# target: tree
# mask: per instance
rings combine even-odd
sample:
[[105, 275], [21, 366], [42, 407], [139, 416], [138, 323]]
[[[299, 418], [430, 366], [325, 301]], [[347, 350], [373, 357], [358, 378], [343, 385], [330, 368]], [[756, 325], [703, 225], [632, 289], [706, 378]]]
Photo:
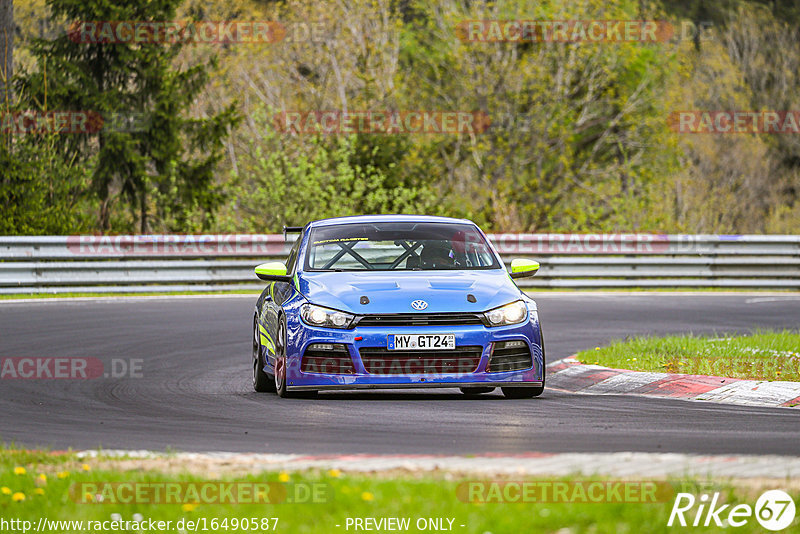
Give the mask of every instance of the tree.
[[0, 103], [3, 109], [7, 111], [11, 97], [9, 90], [10, 83], [13, 73], [13, 49], [15, 29], [13, 11], [13, 0], [0, 0]]
[[[160, 231], [186, 231], [209, 227], [222, 196], [214, 184], [214, 170], [222, 155], [223, 142], [229, 128], [238, 119], [233, 105], [201, 119], [190, 117], [190, 111], [199, 114], [207, 110], [192, 110], [196, 98], [206, 84], [208, 67], [200, 64], [184, 68], [178, 58], [184, 46], [181, 42], [102, 42], [98, 39], [82, 39], [68, 33], [51, 40], [37, 40], [33, 49], [40, 71], [27, 75], [21, 86], [40, 107], [45, 105], [45, 89], [48, 109], [73, 109], [97, 112], [107, 119], [138, 117], [138, 128], [112, 128], [107, 121], [100, 133], [74, 136], [64, 142], [85, 155], [95, 153], [97, 157], [92, 177], [92, 186], [100, 201], [98, 224], [102, 231], [130, 231], [137, 227], [139, 232]], [[49, 0], [48, 5], [53, 16], [76, 22], [113, 21], [173, 21], [180, 0], [157, 0], [146, 2], [135, 0]], [[122, 199], [129, 210], [127, 216], [117, 199]]]
[[78, 155], [60, 150], [58, 134], [22, 135], [17, 137], [3, 136], [5, 142], [0, 145], [0, 169], [2, 173], [0, 192], [0, 204], [3, 208], [0, 224], [0, 235], [46, 235], [73, 234], [89, 231], [92, 227], [90, 198], [85, 194], [92, 174], [85, 161], [79, 161]]

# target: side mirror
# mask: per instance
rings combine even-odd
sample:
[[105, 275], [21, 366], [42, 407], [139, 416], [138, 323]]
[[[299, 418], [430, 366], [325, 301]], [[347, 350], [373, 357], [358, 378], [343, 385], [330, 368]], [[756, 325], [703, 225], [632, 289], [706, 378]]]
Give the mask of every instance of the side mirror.
[[511, 273], [510, 275], [512, 279], [522, 278], [535, 275], [540, 266], [539, 263], [533, 260], [523, 259], [513, 259], [511, 263]]
[[262, 280], [274, 282], [276, 281], [285, 282], [291, 282], [291, 277], [287, 275], [287, 268], [284, 263], [275, 261], [277, 262], [269, 262], [261, 264], [255, 267], [254, 271], [257, 277]]

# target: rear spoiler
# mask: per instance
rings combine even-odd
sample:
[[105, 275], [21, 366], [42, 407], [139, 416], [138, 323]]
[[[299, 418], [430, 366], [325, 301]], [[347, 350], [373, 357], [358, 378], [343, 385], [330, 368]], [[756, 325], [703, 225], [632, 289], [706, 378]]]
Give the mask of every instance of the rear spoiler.
[[283, 231], [284, 239], [286, 239], [288, 233], [302, 233], [304, 227], [300, 226], [283, 226]]

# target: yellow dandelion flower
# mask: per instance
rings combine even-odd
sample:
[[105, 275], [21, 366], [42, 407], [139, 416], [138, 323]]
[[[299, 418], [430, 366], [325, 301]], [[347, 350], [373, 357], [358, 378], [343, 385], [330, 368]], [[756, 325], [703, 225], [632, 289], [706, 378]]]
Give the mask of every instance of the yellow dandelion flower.
[[36, 488], [33, 492], [37, 495], [43, 496], [45, 493], [44, 489], [40, 488]]
[[40, 473], [37, 478], [37, 482], [38, 481], [42, 483], [46, 483], [47, 482], [47, 478], [46, 474], [42, 473]]
[[91, 469], [91, 467], [87, 464], [82, 464], [81, 468], [82, 468], [83, 471], [90, 471]]
[[284, 483], [289, 481], [290, 479], [290, 477], [288, 473], [286, 472], [281, 472], [278, 477], [279, 481]]
[[338, 469], [332, 469], [328, 471], [329, 476], [333, 477], [334, 478], [339, 478], [341, 475], [341, 471]]
[[191, 512], [196, 509], [196, 505], [192, 503], [186, 503], [182, 505], [182, 510], [185, 512]]
[[21, 466], [18, 466], [14, 468], [14, 474], [17, 475], [25, 475], [27, 471], [26, 470], [25, 468]]
[[62, 471], [56, 474], [59, 479], [64, 479], [70, 476], [70, 473], [67, 471]]
[[363, 492], [361, 495], [362, 500], [369, 502], [374, 500], [374, 496], [372, 493], [368, 492]]
[[25, 500], [26, 498], [25, 494], [21, 492], [17, 492], [12, 495], [12, 500], [15, 502], [20, 502]]
[[93, 496], [91, 493], [87, 492], [84, 495], [84, 502], [90, 502], [94, 500]]
[[0, 489], [0, 493], [2, 493], [4, 495], [11, 495], [12, 493], [11, 489], [7, 487], [3, 487], [1, 488]]

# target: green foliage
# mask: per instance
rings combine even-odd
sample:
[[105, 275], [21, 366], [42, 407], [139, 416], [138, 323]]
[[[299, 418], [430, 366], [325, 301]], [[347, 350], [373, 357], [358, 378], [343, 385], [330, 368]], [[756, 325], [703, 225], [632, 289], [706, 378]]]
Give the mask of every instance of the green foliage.
[[[97, 134], [75, 136], [62, 143], [83, 157], [96, 156], [92, 179], [92, 187], [100, 202], [98, 226], [104, 231], [183, 231], [209, 227], [221, 196], [213, 185], [215, 167], [222, 157], [223, 139], [237, 118], [232, 106], [204, 119], [190, 118], [188, 113], [208, 80], [208, 65], [197, 65], [186, 68], [177, 60], [182, 44], [140, 43], [85, 43], [72, 41], [67, 33], [50, 40], [38, 39], [32, 49], [40, 69], [22, 77], [19, 91], [40, 108], [88, 110], [106, 115], [145, 115], [144, 127], [129, 131], [104, 128]], [[179, 0], [160, 0], [144, 3], [134, 0], [107, 2], [103, 0], [49, 0], [48, 5], [52, 16], [72, 21], [174, 20]], [[120, 195], [130, 212], [129, 222], [121, 227], [112, 227], [112, 221], [126, 221], [114, 211], [125, 208], [116, 201]]]
[[[799, 110], [800, 12], [797, 3], [768, 0], [679, 1], [669, 0], [617, 0], [460, 2], [456, 0], [324, 3], [307, 0], [278, 2], [206, 0], [47, 0], [52, 20], [267, 20], [322, 25], [322, 39], [288, 39], [280, 43], [191, 46], [77, 44], [62, 36], [36, 42], [34, 23], [44, 0], [36, 0], [20, 11], [22, 71], [16, 88], [22, 109], [84, 109], [107, 113], [147, 113], [148, 121], [143, 129], [7, 143], [2, 198], [9, 199], [4, 232], [91, 231], [112, 232], [278, 231], [283, 224], [302, 224], [310, 219], [362, 213], [423, 213], [470, 217], [490, 231], [740, 233], [796, 233], [800, 223], [800, 146], [795, 135], [685, 135], [669, 130], [668, 115], [677, 110]], [[291, 135], [273, 130], [268, 114], [287, 110], [378, 110], [483, 111], [492, 121], [488, 131], [437, 135], [423, 134]], [[678, 31], [669, 42], [563, 43], [485, 43], [460, 40], [456, 27], [465, 20], [669, 20]], [[63, 178], [54, 189], [42, 167], [45, 163]], [[707, 23], [701, 35], [685, 31]]]
[[23, 136], [12, 143], [7, 142], [0, 145], [0, 169], [4, 170], [0, 184], [0, 203], [3, 207], [3, 215], [0, 219], [0, 235], [18, 234], [23, 235], [45, 235], [79, 233], [87, 231], [92, 223], [88, 214], [89, 205], [84, 193], [89, 185], [90, 173], [81, 161], [68, 152], [59, 151], [54, 133], [46, 136]]
[[308, 220], [347, 215], [385, 213], [428, 213], [436, 211], [436, 195], [431, 189], [397, 173], [392, 154], [399, 148], [391, 138], [376, 135], [366, 136], [312, 136], [299, 147], [276, 132], [268, 131], [245, 152], [246, 156], [238, 161], [238, 174], [233, 177], [235, 186], [232, 196], [236, 201], [231, 211], [222, 215], [221, 220], [228, 222], [225, 231], [266, 232], [279, 232], [283, 225], [304, 225]]

